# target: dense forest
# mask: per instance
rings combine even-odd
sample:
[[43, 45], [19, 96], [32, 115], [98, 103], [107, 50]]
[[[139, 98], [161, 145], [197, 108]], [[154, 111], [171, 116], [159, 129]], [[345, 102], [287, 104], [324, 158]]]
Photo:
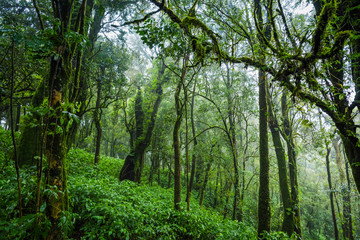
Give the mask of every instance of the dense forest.
[[360, 110], [360, 2], [356, 0], [224, 0], [30, 0], [0, 0], [0, 239], [320, 239], [360, 239]]

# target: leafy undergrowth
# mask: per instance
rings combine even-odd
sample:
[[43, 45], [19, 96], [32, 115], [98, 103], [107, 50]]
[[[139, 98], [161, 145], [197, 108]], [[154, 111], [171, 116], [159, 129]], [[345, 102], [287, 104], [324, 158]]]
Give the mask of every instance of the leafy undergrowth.
[[122, 165], [118, 159], [102, 158], [98, 167], [94, 168], [92, 163], [88, 162], [87, 153], [76, 149], [75, 155], [72, 151], [69, 155], [70, 163], [69, 186], [72, 210], [74, 214], [74, 224], [71, 237], [77, 239], [256, 239], [256, 233], [254, 229], [237, 222], [228, 220], [222, 220], [221, 216], [206, 210], [195, 204], [192, 211], [173, 211], [173, 191], [156, 186], [140, 185], [128, 181], [118, 182], [117, 175]]
[[[60, 219], [61, 227], [65, 238], [72, 239], [204, 239], [257, 239], [255, 229], [239, 222], [228, 220], [223, 220], [221, 216], [214, 212], [201, 208], [195, 202], [191, 204], [192, 210], [187, 212], [184, 205], [182, 211], [173, 210], [173, 196], [172, 189], [165, 189], [158, 186], [139, 185], [128, 181], [118, 182], [118, 175], [124, 160], [107, 157], [102, 157], [98, 165], [94, 167], [93, 160], [93, 155], [83, 150], [76, 149], [70, 151], [68, 155], [68, 186], [70, 201], [70, 211], [63, 214]], [[18, 213], [16, 174], [11, 162], [1, 166], [0, 183], [0, 239], [43, 239], [50, 228], [49, 222], [45, 216], [45, 205], [43, 204], [38, 215], [32, 214], [34, 207], [34, 195], [36, 184], [36, 172], [34, 168], [21, 171], [24, 216], [20, 219]], [[282, 233], [272, 233], [266, 239], [286, 239]]]

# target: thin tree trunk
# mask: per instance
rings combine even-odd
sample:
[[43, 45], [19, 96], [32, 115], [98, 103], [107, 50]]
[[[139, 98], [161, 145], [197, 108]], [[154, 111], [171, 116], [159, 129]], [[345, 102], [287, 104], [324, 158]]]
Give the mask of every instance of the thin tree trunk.
[[12, 44], [11, 65], [11, 69], [12, 67], [11, 75], [11, 79], [10, 100], [10, 125], [12, 141], [14, 149], [14, 160], [16, 173], [17, 177], [18, 193], [19, 215], [20, 219], [22, 216], [22, 198], [21, 189], [20, 172], [19, 168], [18, 157], [17, 146], [15, 136], [14, 122], [13, 109], [13, 97], [15, 81], [15, 66], [14, 62], [15, 54], [15, 41], [16, 40], [12, 39]]
[[346, 201], [344, 202], [349, 203], [345, 206], [347, 210], [346, 211], [348, 216], [349, 217], [345, 220], [349, 222], [348, 223], [349, 229], [347, 237], [350, 239], [348, 240], [353, 240], [354, 238], [353, 234], [352, 221], [352, 216], [351, 211], [352, 213], [351, 204], [351, 200], [350, 196], [351, 188], [349, 172], [348, 162], [346, 162], [346, 172], [347, 186]]
[[226, 219], [228, 212], [228, 204], [230, 196], [233, 183], [233, 180], [230, 180], [229, 188], [225, 190], [226, 195], [225, 204], [223, 219]]
[[187, 108], [188, 102], [188, 95], [187, 90], [188, 89], [184, 88], [184, 95], [185, 100], [184, 104], [185, 112], [185, 156], [186, 174], [185, 173], [186, 179], [187, 193], [186, 197], [187, 211], [191, 210], [190, 209], [190, 201], [188, 201], [188, 199], [191, 200], [188, 197], [190, 193], [189, 172], [190, 165], [189, 167], [189, 151], [188, 142], [189, 144], [188, 135], [188, 112]]
[[339, 240], [339, 236], [337, 224], [335, 209], [334, 204], [334, 190], [332, 187], [331, 177], [330, 166], [330, 162], [329, 158], [331, 149], [327, 146], [326, 160], [326, 164], [328, 180], [329, 187], [330, 193], [330, 200], [332, 217], [333, 221], [334, 229], [334, 234], [335, 240]]
[[[196, 150], [197, 142], [195, 126], [194, 121], [194, 107], [195, 101], [194, 103], [195, 94], [194, 94], [192, 96], [191, 104], [191, 108], [190, 112], [191, 116], [191, 123], [193, 138], [193, 151], [192, 158], [191, 171], [188, 189], [186, 199], [187, 204], [190, 205], [191, 193], [194, 181], [196, 166]], [[193, 93], [195, 92], [196, 86], [196, 78], [194, 82]]]
[[15, 128], [15, 132], [18, 132], [19, 130], [20, 121], [21, 113], [21, 104], [19, 103], [17, 104], [16, 119]]
[[170, 188], [171, 186], [171, 179], [173, 178], [172, 175], [174, 175], [171, 168], [171, 163], [172, 165], [171, 161], [171, 157], [169, 160], [168, 169], [168, 183], [167, 187]]
[[240, 198], [240, 205], [239, 212], [240, 218], [239, 216], [239, 221], [242, 221], [243, 219], [243, 208], [244, 204], [245, 186], [245, 174], [246, 168], [247, 152], [249, 143], [248, 130], [248, 121], [245, 116], [243, 118], [245, 122], [245, 144], [243, 152], [242, 163], [243, 170], [242, 179], [242, 184]]
[[271, 215], [270, 206], [269, 176], [269, 167], [270, 165], [268, 153], [268, 134], [267, 130], [268, 124], [267, 117], [268, 113], [266, 99], [266, 77], [263, 71], [259, 70], [259, 108], [260, 112], [259, 123], [259, 136], [260, 144], [259, 142], [260, 150], [260, 184], [259, 189], [258, 212], [258, 234], [261, 239], [262, 232], [270, 232], [270, 219]]
[[216, 207], [218, 204], [218, 197], [219, 193], [218, 195], [219, 181], [220, 176], [219, 165], [218, 167], [216, 177], [216, 183], [215, 188], [214, 199], [213, 208], [217, 208]]
[[240, 197], [239, 180], [239, 172], [238, 159], [237, 144], [235, 130], [235, 121], [233, 108], [232, 97], [232, 81], [230, 75], [230, 69], [228, 65], [226, 65], [227, 69], [227, 74], [225, 83], [227, 88], [227, 109], [229, 124], [229, 135], [230, 133], [229, 139], [231, 147], [233, 157], [234, 173], [235, 177], [234, 184], [234, 191], [233, 210], [232, 219], [235, 220], [235, 219], [239, 220], [239, 215], [237, 214], [239, 206], [238, 202]]
[[200, 196], [199, 205], [201, 206], [203, 205], [203, 201], [205, 196], [206, 187], [209, 179], [209, 175], [211, 167], [211, 162], [207, 163], [207, 165], [204, 179], [203, 184], [201, 189], [201, 193]]
[[100, 107], [101, 97], [101, 90], [102, 86], [101, 81], [101, 77], [103, 77], [105, 73], [105, 68], [101, 68], [101, 76], [98, 76], [97, 81], [97, 91], [96, 108], [94, 114], [94, 119], [96, 130], [96, 136], [95, 147], [96, 145], [95, 152], [94, 162], [95, 166], [99, 161], [101, 142], [102, 131], [101, 124], [102, 111]]

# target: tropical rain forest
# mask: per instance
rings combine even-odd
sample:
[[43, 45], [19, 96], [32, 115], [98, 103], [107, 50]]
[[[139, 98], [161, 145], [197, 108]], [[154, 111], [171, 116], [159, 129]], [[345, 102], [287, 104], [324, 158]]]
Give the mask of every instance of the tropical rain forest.
[[287, 239], [352, 240], [360, 238], [360, 0], [56, 0], [0, 0], [0, 240], [43, 239], [53, 240], [76, 239], [210, 239]]

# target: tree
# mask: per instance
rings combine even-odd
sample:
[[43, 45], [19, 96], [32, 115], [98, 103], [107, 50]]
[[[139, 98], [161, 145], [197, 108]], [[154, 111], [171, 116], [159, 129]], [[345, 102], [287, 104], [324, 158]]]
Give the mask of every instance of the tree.
[[[268, 153], [268, 110], [267, 95], [266, 84], [267, 86], [266, 73], [261, 68], [258, 73], [259, 89], [259, 142], [260, 150], [259, 148], [260, 160], [260, 184], [259, 188], [258, 211], [258, 236], [261, 237], [264, 232], [270, 232], [270, 220], [271, 216], [270, 203], [269, 175], [270, 164]], [[256, 17], [261, 31], [268, 31], [264, 27], [262, 11], [262, 7], [259, 0], [254, 0], [255, 6]], [[265, 57], [264, 52], [267, 48], [263, 42], [265, 40], [259, 37], [260, 47], [259, 51], [260, 55], [260, 62], [263, 63], [265, 62]]]
[[[268, 9], [271, 28], [275, 46], [269, 41], [257, 22], [256, 27], [257, 31], [264, 44], [270, 49], [277, 62], [274, 66], [257, 60], [250, 56], [232, 57], [227, 54], [223, 51], [219, 42], [219, 38], [215, 31], [208, 27], [203, 21], [196, 17], [187, 16], [181, 19], [168, 7], [155, 0], [150, 0], [153, 4], [157, 6], [168, 15], [171, 20], [182, 28], [193, 43], [194, 51], [199, 54], [205, 49], [204, 43], [195, 40], [198, 38], [192, 33], [186, 30], [189, 25], [195, 26], [206, 34], [211, 43], [210, 51], [220, 60], [245, 64], [260, 68], [265, 72], [273, 76], [275, 81], [286, 87], [296, 97], [312, 103], [320, 108], [330, 116], [335, 124], [341, 135], [352, 170], [353, 174], [359, 192], [360, 189], [360, 166], [359, 162], [360, 148], [356, 146], [360, 139], [356, 136], [356, 131], [357, 127], [353, 119], [353, 113], [358, 104], [357, 98], [351, 103], [341, 82], [330, 82], [329, 86], [323, 84], [325, 80], [320, 80], [322, 76], [319, 71], [314, 71], [318, 62], [324, 59], [328, 59], [335, 54], [344, 49], [346, 40], [351, 40], [353, 50], [351, 54], [353, 73], [353, 81], [357, 87], [357, 74], [360, 72], [355, 60], [357, 59], [358, 44], [356, 40], [357, 35], [356, 30], [360, 27], [357, 23], [351, 27], [348, 23], [347, 19], [352, 19], [355, 23], [359, 15], [356, 0], [349, 1], [336, 11], [337, 6], [334, 0], [317, 8], [320, 12], [317, 23], [313, 26], [314, 30], [310, 37], [311, 41], [307, 44], [306, 40], [309, 39], [308, 32], [305, 36], [290, 32], [289, 28], [285, 28], [285, 35], [290, 39], [298, 39], [299, 44], [292, 48], [290, 55], [284, 50], [289, 44], [286, 40], [278, 38], [281, 34], [276, 26], [276, 18], [273, 13], [273, 2], [270, 2]], [[332, 29], [332, 34], [334, 41], [325, 41], [326, 36], [324, 34], [327, 29]], [[287, 27], [287, 19], [280, 14], [281, 19], [277, 21], [284, 23]], [[335, 29], [331, 25], [334, 20], [336, 24], [344, 27]], [[310, 50], [305, 52], [304, 44], [308, 45]]]
[[157, 76], [154, 80], [154, 84], [151, 90], [155, 97], [151, 102], [152, 103], [146, 111], [144, 111], [141, 89], [138, 89], [137, 96], [135, 102], [135, 135], [134, 142], [131, 151], [126, 158], [123, 166], [120, 173], [119, 177], [120, 181], [127, 179], [136, 182], [140, 182], [144, 163], [144, 156], [146, 148], [150, 145], [153, 132], [155, 125], [156, 117], [160, 104], [162, 100], [162, 93], [163, 95], [162, 85], [164, 81], [163, 76], [166, 68], [164, 64], [161, 64]]
[[343, 235], [345, 239], [354, 239], [353, 234], [351, 210], [350, 194], [350, 190], [349, 186], [350, 185], [345, 182], [345, 172], [342, 163], [340, 147], [338, 143], [339, 139], [333, 139], [332, 143], [335, 151], [336, 157], [336, 162], [338, 169], [340, 177], [340, 184], [342, 198], [343, 208], [343, 219], [342, 221]]
[[283, 212], [282, 231], [286, 232], [290, 237], [294, 230], [294, 223], [295, 225], [294, 219], [292, 199], [290, 194], [287, 167], [285, 151], [281, 142], [280, 129], [277, 118], [273, 111], [272, 104], [269, 91], [268, 90], [267, 99], [268, 108], [269, 118], [268, 116], [269, 123], [269, 127], [271, 131], [272, 135], [273, 143], [275, 149], [279, 174], [279, 182], [281, 195], [283, 206]]
[[[175, 100], [175, 105], [176, 117], [173, 130], [173, 139], [174, 161], [174, 206], [176, 210], [180, 210], [181, 196], [181, 157], [179, 137], [179, 132], [181, 124], [183, 117], [183, 113], [185, 104], [187, 104], [187, 98], [185, 81], [188, 65], [190, 55], [186, 54], [183, 60], [182, 70], [181, 75], [178, 81], [175, 92], [174, 96]], [[184, 103], [182, 103], [180, 98], [181, 90], [183, 90], [185, 95]]]

